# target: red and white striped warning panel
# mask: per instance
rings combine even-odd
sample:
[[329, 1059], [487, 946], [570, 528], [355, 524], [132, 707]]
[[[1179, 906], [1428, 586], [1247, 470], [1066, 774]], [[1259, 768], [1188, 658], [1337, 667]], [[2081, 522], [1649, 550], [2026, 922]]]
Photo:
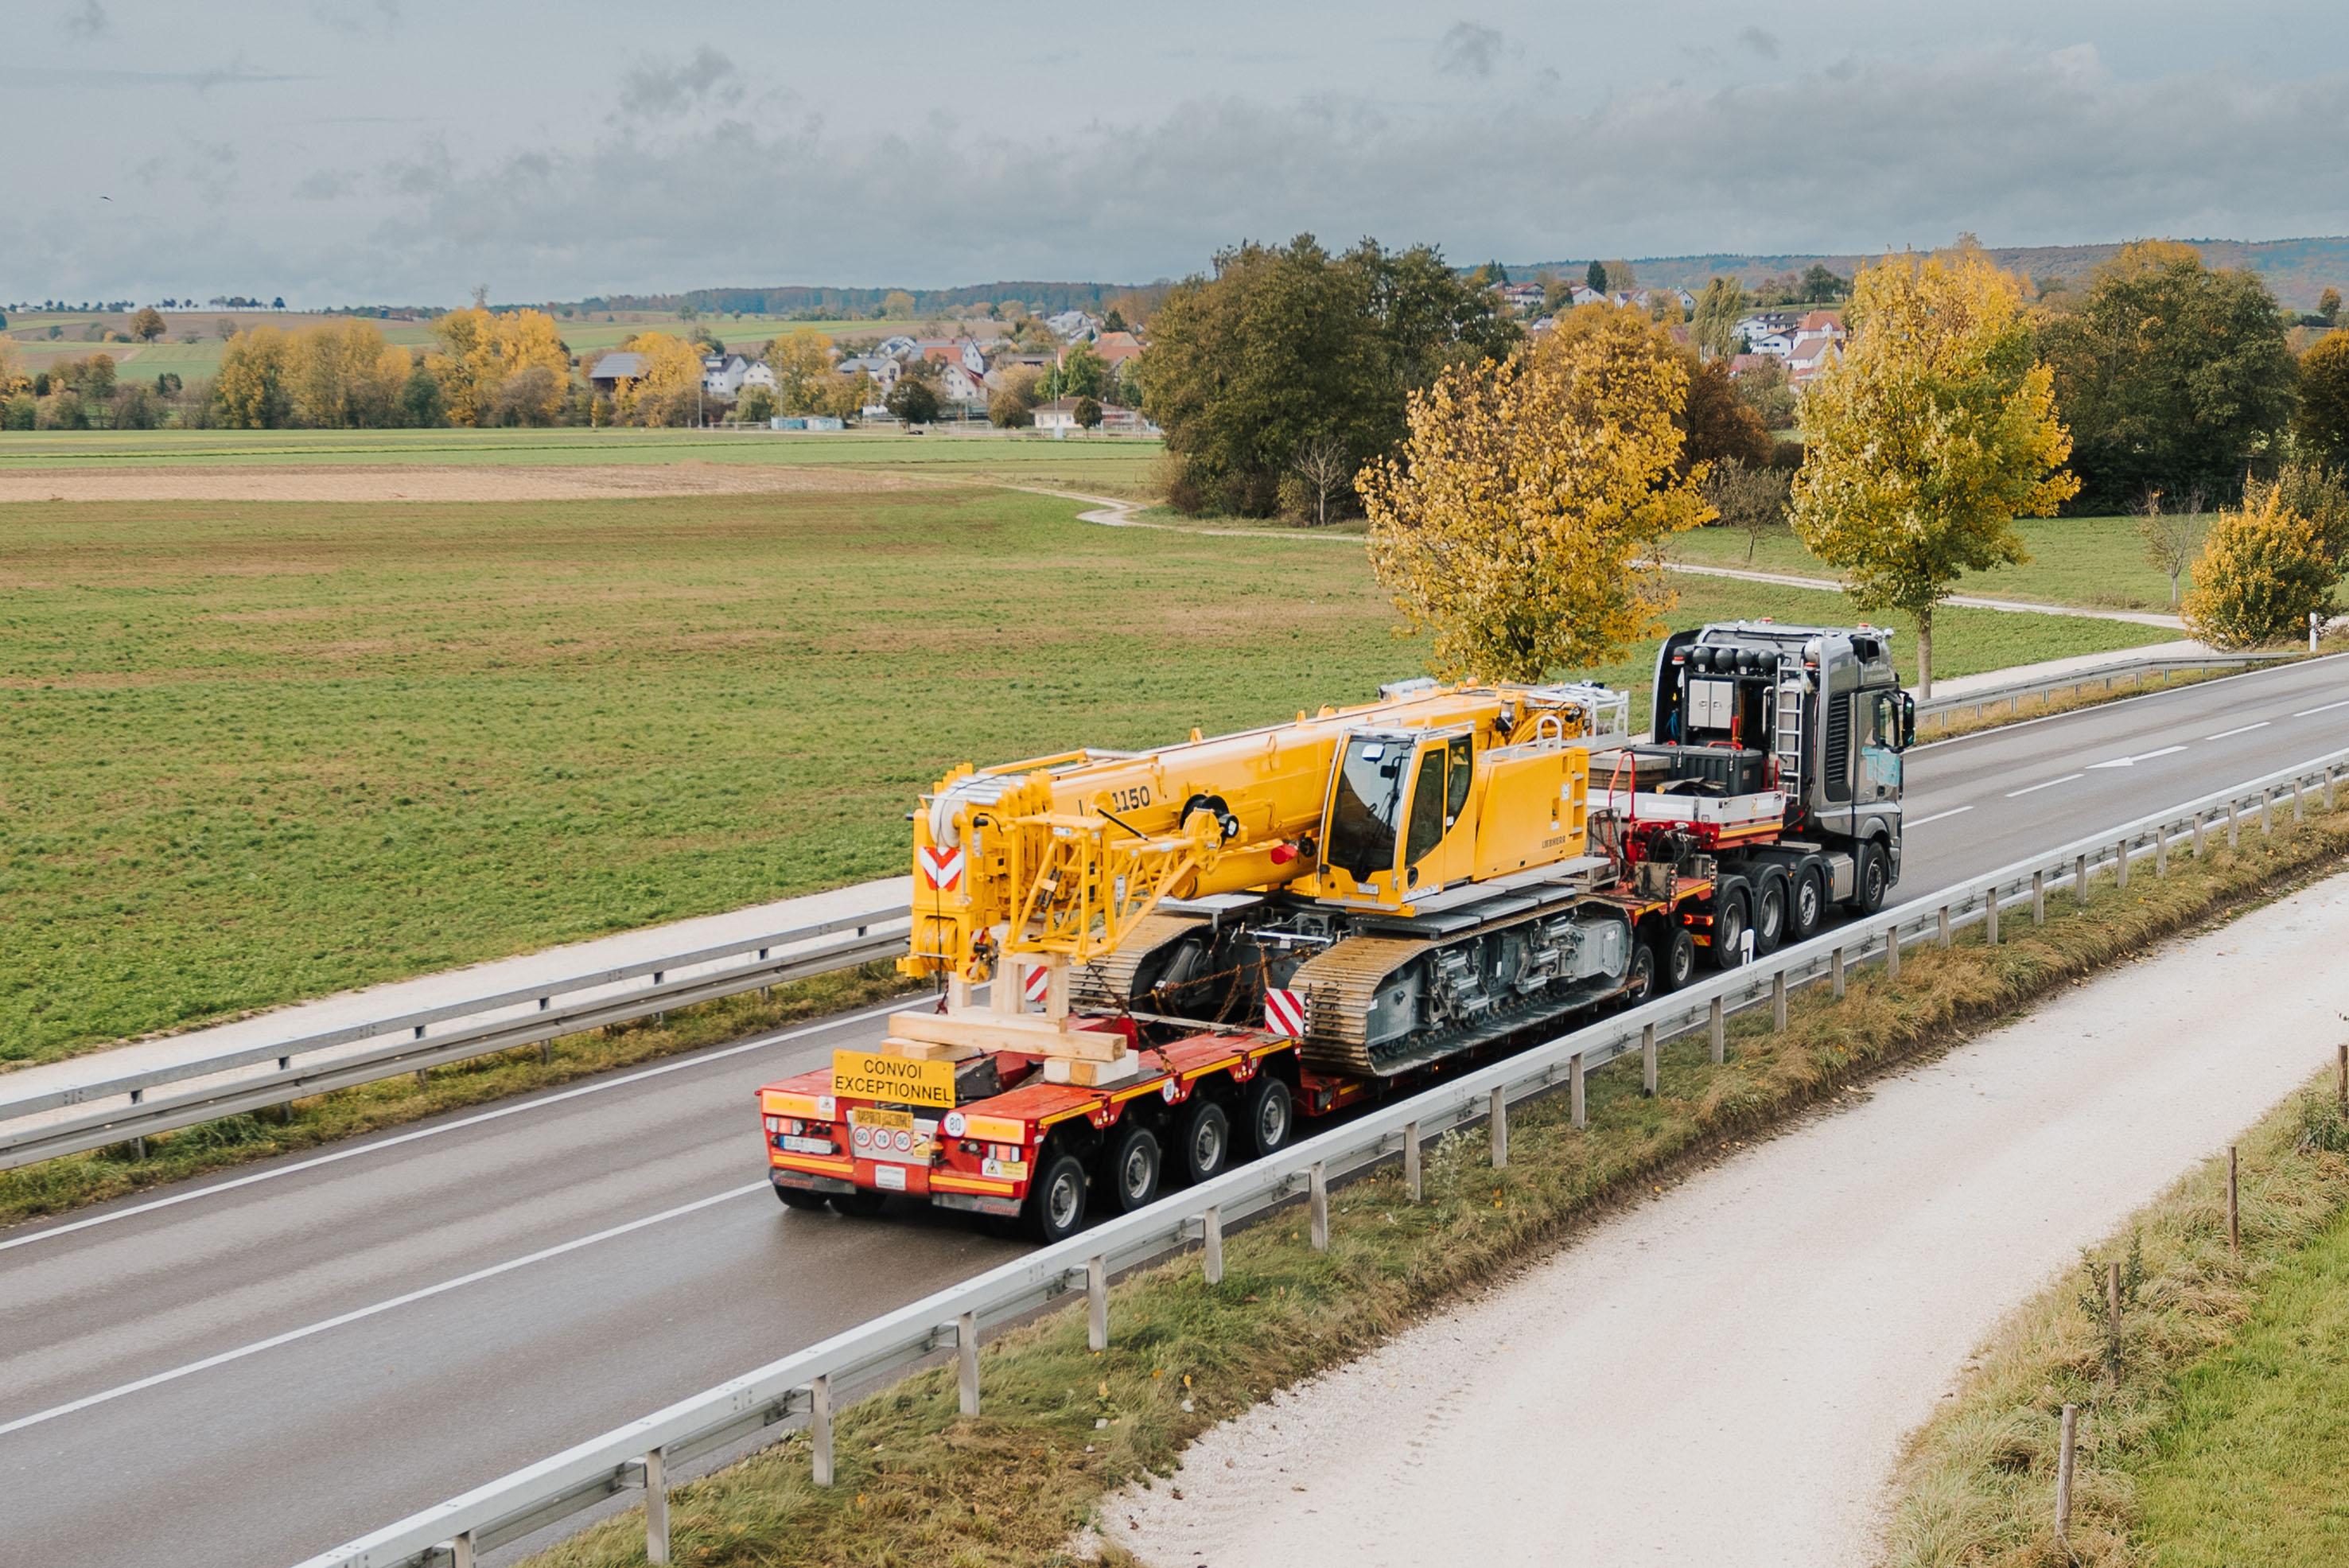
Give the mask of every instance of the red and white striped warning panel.
[[1273, 988], [1265, 992], [1266, 1026], [1269, 1033], [1284, 1037], [1301, 1038], [1305, 1032], [1305, 1002], [1301, 993], [1291, 990]]
[[931, 888], [949, 891], [959, 884], [964, 867], [964, 851], [959, 847], [947, 847], [926, 846], [917, 850], [917, 861], [925, 880]]
[[1046, 999], [1050, 992], [1050, 971], [1049, 966], [1040, 965], [1027, 970], [1023, 982], [1023, 995], [1030, 1003], [1042, 1003]]

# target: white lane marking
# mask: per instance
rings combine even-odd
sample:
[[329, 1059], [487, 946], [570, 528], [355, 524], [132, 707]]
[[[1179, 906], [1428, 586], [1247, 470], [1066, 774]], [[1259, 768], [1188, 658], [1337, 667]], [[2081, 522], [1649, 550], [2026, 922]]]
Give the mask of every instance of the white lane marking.
[[2307, 710], [2296, 711], [2289, 716], [2296, 718], [2313, 715], [2349, 706], [2349, 700], [2344, 700]]
[[2182, 752], [2188, 748], [2182, 744], [2175, 744], [2151, 752], [2104, 761], [2088, 765], [2091, 770], [2116, 768], [2132, 766], [2137, 763]]
[[2263, 721], [2215, 733], [2204, 739], [2214, 741], [2231, 737], [2269, 726], [2270, 722]]
[[702, 1052], [426, 1127], [405, 1132], [207, 1186], [53, 1226], [27, 1234], [0, 1240], [1, 1251], [314, 1168], [557, 1104], [752, 1051], [784, 1044], [839, 1026], [854, 1023], [903, 1009], [917, 997], [904, 997], [866, 1010], [710, 1051]]
[[2072, 782], [2085, 777], [2085, 773], [2075, 773], [2013, 791], [2006, 792], [2006, 798], [2013, 798], [2068, 782]]
[[767, 1189], [771, 1182], [761, 1179], [654, 1214], [326, 1319], [5, 1423], [0, 1428], [3, 1436], [318, 1334], [705, 1209], [727, 1200]]
[[1919, 827], [1968, 812], [1973, 809], [1970, 805], [1948, 810], [1924, 817], [1909, 821], [1906, 826], [1910, 828]]

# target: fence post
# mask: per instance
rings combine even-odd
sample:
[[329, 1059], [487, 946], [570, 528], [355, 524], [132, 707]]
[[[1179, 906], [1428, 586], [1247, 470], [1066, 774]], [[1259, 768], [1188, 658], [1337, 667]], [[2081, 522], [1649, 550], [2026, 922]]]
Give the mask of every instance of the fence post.
[[[1588, 1126], [1585, 1063], [1583, 1054], [1578, 1053], [1569, 1057], [1570, 1081], [1570, 1119], [1574, 1128], [1582, 1129]], [[2344, 1046], [2344, 1061], [2349, 1063], [2349, 1046]]]
[[1725, 1059], [1725, 1008], [1722, 997], [1716, 996], [1710, 1002], [1709, 1012], [1710, 1058], [1714, 1064], [1721, 1064]]
[[1831, 950], [1831, 984], [1833, 996], [1838, 1000], [1844, 997], [1846, 991], [1846, 963], [1844, 948], [1839, 945]]
[[2299, 778], [2295, 777], [2292, 782], [2292, 817], [2295, 822], [2305, 821], [2305, 810], [2303, 791]]
[[1491, 1164], [1496, 1171], [1507, 1165], [1507, 1114], [1505, 1089], [1496, 1087], [1490, 1092], [1489, 1122]]
[[1773, 974], [1772, 985], [1773, 1027], [1775, 1032], [1784, 1032], [1787, 1023], [1787, 989], [1785, 972], [1783, 969]]
[[1897, 981], [1900, 975], [1901, 954], [1901, 940], [1899, 926], [1898, 922], [1886, 932], [1886, 977], [1888, 981]]
[[1096, 1352], [1106, 1351], [1108, 1338], [1108, 1304], [1105, 1258], [1097, 1255], [1088, 1260], [1086, 1266], [1088, 1302], [1088, 1342], [1090, 1349]]
[[2203, 858], [2206, 853], [2205, 843], [2205, 822], [2204, 814], [2199, 810], [2192, 815], [2192, 853], [2197, 859]]
[[1327, 1251], [1329, 1244], [1329, 1222], [1328, 1194], [1325, 1162], [1316, 1160], [1309, 1168], [1309, 1199], [1310, 1243], [1315, 1251]]
[[2240, 820], [2239, 803], [2231, 798], [2228, 804], [2228, 844], [2230, 848], [2238, 846], [2240, 840]]
[[2128, 885], [2132, 842], [2126, 836], [2116, 846], [2116, 887], [2125, 890]]
[[2067, 1544], [2075, 1468], [2077, 1407], [2067, 1403], [2062, 1409], [2056, 1484], [2054, 1534], [2059, 1544]]
[[2324, 809], [2329, 812], [2334, 807], [2334, 770], [2333, 764], [2327, 763], [2323, 770], [2323, 805]]
[[1987, 945], [1997, 945], [2000, 940], [2000, 901], [1999, 889], [1994, 887], [1988, 890], [1985, 898], [1985, 940]]
[[1423, 1158], [1418, 1124], [1414, 1121], [1406, 1125], [1403, 1130], [1403, 1175], [1408, 1196], [1414, 1203], [1423, 1198]]
[[2087, 885], [2088, 865], [2087, 857], [2084, 854], [2075, 857], [2073, 878], [2076, 903], [2084, 904], [2087, 898]]
[[1206, 1282], [1211, 1285], [1220, 1284], [1224, 1274], [1223, 1237], [1219, 1205], [1207, 1207], [1203, 1215], [1202, 1221], [1204, 1248], [1203, 1272]]
[[659, 1449], [647, 1451], [645, 1457], [647, 1558], [649, 1564], [667, 1564], [670, 1561], [670, 1526], [664, 1456]]
[[2166, 824], [2155, 833], [2155, 855], [2157, 877], [2166, 878], [2168, 872], [2168, 825]]
[[1642, 1026], [1641, 1044], [1643, 1095], [1649, 1097], [1654, 1097], [1658, 1091], [1658, 1049], [1656, 1026], [1651, 1023]]
[[2034, 925], [2044, 925], [2046, 919], [2045, 898], [2045, 874], [2044, 868], [2033, 872], [2033, 908]]
[[1939, 909], [1937, 919], [1937, 944], [1945, 949], [1952, 944], [1951, 909], [1945, 904]]
[[2349, 1115], [2349, 1044], [2343, 1044], [2338, 1048], [2338, 1093], [2339, 1102], [2344, 1115]]
[[2239, 1150], [2237, 1146], [2230, 1145], [2229, 1150], [2227, 1214], [2230, 1257], [2240, 1258]]
[[960, 1413], [967, 1417], [980, 1414], [980, 1394], [978, 1354], [978, 1334], [975, 1311], [959, 1314], [957, 1324], [958, 1398]]
[[829, 1487], [833, 1484], [834, 1473], [831, 1392], [828, 1375], [815, 1376], [811, 1386], [811, 1402], [812, 1480], [817, 1487]]

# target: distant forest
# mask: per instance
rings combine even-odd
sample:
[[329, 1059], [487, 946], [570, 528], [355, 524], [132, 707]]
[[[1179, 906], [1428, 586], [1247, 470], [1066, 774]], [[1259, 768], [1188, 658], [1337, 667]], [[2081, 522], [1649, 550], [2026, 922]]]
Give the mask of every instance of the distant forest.
[[1098, 315], [1115, 298], [1137, 292], [1163, 292], [1164, 285], [1009, 280], [941, 289], [895, 289], [792, 286], [702, 288], [676, 294], [601, 296], [575, 302], [581, 311], [674, 311], [687, 307], [710, 314], [750, 314], [827, 319], [862, 318], [880, 314], [887, 295], [901, 292], [911, 296], [915, 317], [926, 318], [1013, 299], [1049, 315], [1075, 307]]

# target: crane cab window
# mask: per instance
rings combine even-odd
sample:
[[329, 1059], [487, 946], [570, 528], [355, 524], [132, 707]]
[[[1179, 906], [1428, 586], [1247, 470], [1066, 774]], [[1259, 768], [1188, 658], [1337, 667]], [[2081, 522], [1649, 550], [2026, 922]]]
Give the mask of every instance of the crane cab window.
[[1412, 798], [1410, 825], [1403, 860], [1407, 866], [1414, 866], [1442, 842], [1446, 824], [1445, 752], [1442, 745], [1432, 745], [1422, 753]]
[[1472, 737], [1462, 734], [1449, 742], [1444, 815], [1444, 825], [1447, 831], [1458, 819], [1467, 802], [1473, 777], [1473, 754]]
[[1356, 736], [1348, 740], [1331, 795], [1325, 862], [1343, 869], [1360, 881], [1393, 867], [1403, 805], [1405, 770], [1413, 754], [1411, 743], [1396, 737]]

